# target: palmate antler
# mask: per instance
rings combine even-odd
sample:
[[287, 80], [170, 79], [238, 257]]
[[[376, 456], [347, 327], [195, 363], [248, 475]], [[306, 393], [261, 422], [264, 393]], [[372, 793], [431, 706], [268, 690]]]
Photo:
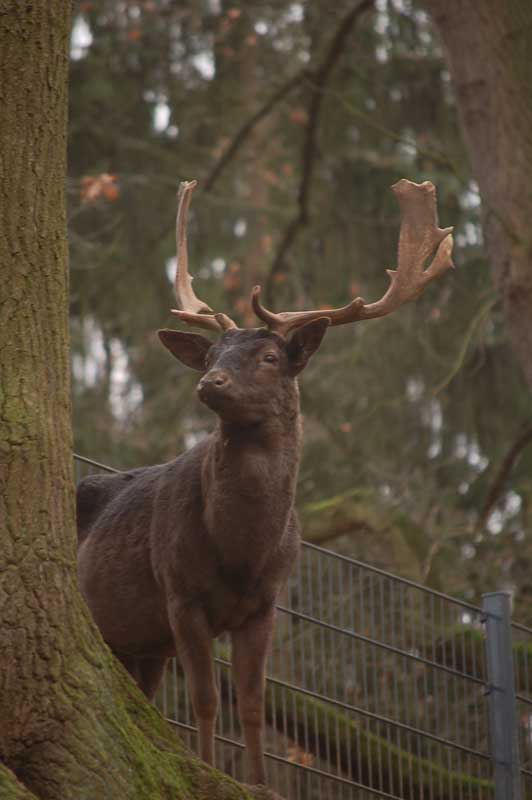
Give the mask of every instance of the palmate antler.
[[[387, 270], [390, 280], [390, 286], [382, 298], [376, 302], [368, 304], [360, 296], [345, 306], [336, 309], [273, 313], [263, 307], [259, 301], [260, 287], [253, 287], [252, 302], [255, 313], [273, 330], [285, 336], [291, 331], [316, 318], [327, 317], [331, 320], [331, 326], [340, 325], [387, 315], [403, 304], [417, 298], [428, 283], [444, 274], [447, 270], [454, 267], [451, 256], [453, 246], [452, 227], [442, 229], [438, 227], [435, 185], [428, 181], [418, 184], [403, 179], [391, 187], [399, 201], [402, 217], [398, 253], [398, 270]], [[424, 271], [424, 266], [437, 247], [437, 251], [431, 265]]]
[[[397, 270], [387, 270], [391, 284], [381, 299], [369, 304], [360, 296], [342, 308], [273, 313], [260, 304], [260, 286], [255, 286], [252, 292], [252, 303], [254, 311], [270, 330], [284, 336], [312, 320], [325, 317], [329, 318], [332, 326], [345, 324], [387, 315], [405, 303], [417, 298], [428, 284], [454, 267], [451, 257], [453, 245], [452, 227], [442, 229], [438, 227], [436, 192], [434, 185], [428, 181], [418, 184], [402, 179], [392, 187], [399, 201], [402, 219], [399, 241]], [[177, 220], [177, 249], [176, 297], [183, 310], [171, 310], [186, 323], [218, 331], [236, 328], [236, 324], [226, 315], [214, 313], [211, 308], [198, 299], [192, 289], [187, 263], [186, 244], [186, 218], [191, 193], [197, 182], [192, 182], [180, 184]], [[430, 265], [425, 269], [426, 262], [435, 253]]]

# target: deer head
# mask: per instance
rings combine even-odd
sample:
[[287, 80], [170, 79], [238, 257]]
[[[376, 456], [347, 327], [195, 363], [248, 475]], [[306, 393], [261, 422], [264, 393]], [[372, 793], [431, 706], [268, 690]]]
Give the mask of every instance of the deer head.
[[[397, 270], [387, 270], [391, 284], [381, 300], [369, 304], [360, 296], [344, 307], [332, 309], [274, 313], [265, 308], [260, 301], [260, 287], [254, 287], [251, 300], [254, 311], [266, 327], [255, 329], [241, 329], [225, 314], [215, 312], [194, 293], [188, 267], [186, 224], [189, 203], [196, 181], [180, 183], [176, 227], [177, 263], [175, 290], [179, 309], [172, 309], [172, 313], [187, 324], [222, 334], [215, 344], [202, 335], [166, 329], [159, 331], [160, 340], [182, 363], [204, 373], [197, 387], [200, 399], [227, 422], [255, 422], [280, 412], [286, 404], [286, 397], [293, 397], [290, 387], [318, 348], [328, 327], [385, 316], [411, 300], [416, 299], [427, 285], [453, 267], [451, 256], [453, 244], [452, 228], [438, 228], [435, 186], [427, 181], [418, 185], [403, 178], [392, 187], [399, 201], [402, 217], [399, 241]], [[424, 268], [430, 256], [434, 256], [429, 266]]]

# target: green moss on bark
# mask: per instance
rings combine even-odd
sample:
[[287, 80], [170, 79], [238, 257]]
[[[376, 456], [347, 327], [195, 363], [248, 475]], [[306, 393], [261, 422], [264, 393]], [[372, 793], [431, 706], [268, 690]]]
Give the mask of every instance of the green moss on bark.
[[32, 793], [22, 784], [18, 780], [14, 774], [0, 762], [0, 800], [36, 800], [36, 796]]

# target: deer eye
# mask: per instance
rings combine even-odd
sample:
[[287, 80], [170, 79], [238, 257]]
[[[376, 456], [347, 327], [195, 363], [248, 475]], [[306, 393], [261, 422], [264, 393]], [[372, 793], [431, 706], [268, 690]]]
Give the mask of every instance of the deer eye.
[[271, 353], [267, 353], [263, 356], [263, 360], [269, 363], [274, 363], [278, 360], [276, 355], [277, 354], [269, 352]]

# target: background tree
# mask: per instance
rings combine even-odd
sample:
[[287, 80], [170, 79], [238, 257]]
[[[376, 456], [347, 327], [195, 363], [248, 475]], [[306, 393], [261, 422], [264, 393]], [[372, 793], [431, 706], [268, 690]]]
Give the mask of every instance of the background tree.
[[[188, 754], [164, 721], [144, 699], [104, 645], [77, 590], [68, 364], [67, 271], [64, 202], [68, 49], [70, 2], [52, 0], [45, 4], [2, 3], [0, 10], [0, 80], [2, 100], [1, 146], [2, 202], [0, 209], [1, 325], [0, 529], [3, 563], [0, 573], [0, 717], [0, 798], [125, 798], [244, 798], [252, 795]], [[254, 796], [272, 796], [265, 791]]]
[[446, 61], [451, 72], [464, 135], [469, 147], [472, 169], [482, 197], [482, 220], [487, 250], [494, 272], [495, 283], [502, 299], [504, 312], [513, 347], [530, 388], [532, 389], [532, 237], [530, 229], [531, 206], [532, 142], [530, 131], [532, 111], [532, 9], [528, 3], [512, 0], [503, 3], [465, 4], [457, 2], [443, 3], [438, 0], [428, 0], [427, 4], [444, 44]]
[[[482, 198], [482, 225], [494, 283], [504, 316], [506, 332], [530, 392], [532, 388], [532, 238], [530, 228], [532, 208], [532, 140], [530, 134], [532, 99], [532, 10], [529, 4], [513, 0], [501, 3], [467, 4], [429, 0], [427, 4], [444, 45], [446, 59], [452, 78], [464, 136], [469, 148], [472, 170]], [[483, 527], [493, 510], [501, 507], [501, 500], [512, 481], [522, 488], [523, 480], [519, 480], [519, 459], [523, 461], [529, 476], [530, 456], [525, 449], [532, 439], [532, 424], [527, 410], [506, 448], [506, 454], [494, 475], [480, 514], [479, 528]], [[529, 579], [530, 558], [528, 549], [526, 555], [505, 564], [518, 576], [521, 602], [530, 597]], [[503, 409], [511, 405], [510, 387], [506, 387]], [[529, 493], [526, 489], [519, 497], [528, 505]]]

